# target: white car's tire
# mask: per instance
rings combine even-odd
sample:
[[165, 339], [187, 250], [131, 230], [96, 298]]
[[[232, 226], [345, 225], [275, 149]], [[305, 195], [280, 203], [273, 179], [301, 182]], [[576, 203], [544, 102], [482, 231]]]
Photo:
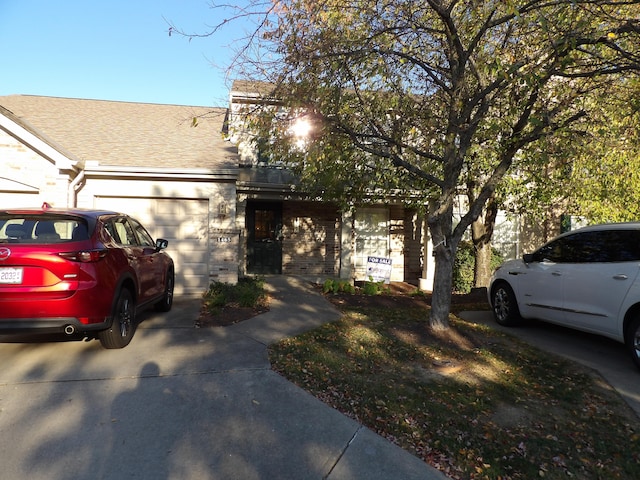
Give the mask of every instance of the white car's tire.
[[492, 286], [491, 301], [491, 306], [497, 323], [504, 326], [515, 326], [520, 322], [521, 318], [516, 298], [512, 288], [506, 282], [502, 281]]

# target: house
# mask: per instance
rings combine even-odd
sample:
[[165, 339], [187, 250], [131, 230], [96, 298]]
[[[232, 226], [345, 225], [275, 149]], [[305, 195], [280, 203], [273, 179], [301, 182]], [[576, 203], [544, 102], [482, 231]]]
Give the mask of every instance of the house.
[[18, 95], [0, 97], [0, 208], [41, 205], [45, 201], [57, 207], [103, 208], [123, 211], [141, 220], [149, 229], [152, 236], [169, 239], [169, 251], [176, 263], [176, 295], [200, 295], [212, 281], [234, 283], [245, 274], [296, 274], [318, 279], [335, 278], [364, 281], [367, 277], [367, 258], [372, 256], [391, 259], [391, 280], [417, 284], [420, 277], [428, 281], [434, 269], [431, 254], [423, 252], [424, 221], [417, 213], [393, 202], [357, 208], [346, 213], [333, 204], [312, 200], [291, 188], [293, 177], [283, 166], [261, 162], [249, 133], [241, 129], [241, 111], [261, 100], [262, 93], [246, 82], [235, 82], [230, 94], [229, 108], [164, 105]]
[[270, 97], [271, 89], [268, 83], [247, 81], [235, 81], [230, 92], [228, 134], [230, 141], [238, 147], [240, 169], [237, 188], [238, 196], [237, 213], [247, 237], [241, 244], [242, 251], [240, 257], [246, 259], [242, 273], [279, 273], [361, 280], [367, 280], [367, 259], [372, 256], [390, 259], [392, 263], [391, 280], [416, 283], [423, 274], [423, 259], [428, 259], [427, 272], [433, 276], [433, 263], [430, 255], [423, 255], [424, 221], [415, 211], [405, 209], [400, 202], [358, 207], [348, 212], [342, 211], [334, 204], [312, 200], [290, 188], [294, 179], [288, 171], [276, 162], [261, 157], [253, 133], [247, 126], [247, 119], [258, 106], [274, 107], [274, 115], [277, 111], [277, 101]]
[[[129, 213], [145, 224], [154, 238], [162, 237], [169, 240], [169, 251], [176, 264], [176, 295], [200, 295], [212, 280], [236, 283], [238, 276], [238, 257], [240, 233], [235, 223], [235, 205], [238, 164], [236, 149], [221, 136], [226, 109], [13, 95], [0, 97], [0, 208], [42, 205], [45, 201], [56, 207], [104, 208]], [[198, 118], [197, 127], [192, 126], [193, 118]]]

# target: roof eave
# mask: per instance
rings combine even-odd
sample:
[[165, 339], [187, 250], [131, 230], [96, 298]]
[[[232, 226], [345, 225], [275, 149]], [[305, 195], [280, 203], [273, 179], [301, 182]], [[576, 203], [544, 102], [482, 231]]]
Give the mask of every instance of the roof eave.
[[50, 161], [58, 168], [63, 171], [75, 171], [78, 161], [52, 145], [40, 136], [33, 132], [25, 126], [21, 120], [8, 110], [0, 106], [0, 128], [18, 141]]
[[198, 168], [182, 168], [144, 167], [102, 166], [93, 162], [86, 162], [84, 170], [85, 176], [92, 177], [160, 179], [169, 179], [177, 181], [201, 181], [222, 182], [237, 181], [239, 168], [206, 169]]

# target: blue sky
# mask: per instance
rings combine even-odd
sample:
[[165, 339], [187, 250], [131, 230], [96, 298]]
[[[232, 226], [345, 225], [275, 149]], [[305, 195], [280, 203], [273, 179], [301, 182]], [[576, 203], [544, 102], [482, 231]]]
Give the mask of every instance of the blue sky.
[[231, 14], [211, 7], [208, 0], [0, 0], [0, 95], [21, 94], [204, 106], [226, 106], [229, 86], [225, 72], [230, 60], [233, 43], [244, 36], [243, 27], [232, 22], [221, 34], [212, 37], [189, 40], [174, 34], [169, 37], [167, 20], [185, 31], [201, 33]]

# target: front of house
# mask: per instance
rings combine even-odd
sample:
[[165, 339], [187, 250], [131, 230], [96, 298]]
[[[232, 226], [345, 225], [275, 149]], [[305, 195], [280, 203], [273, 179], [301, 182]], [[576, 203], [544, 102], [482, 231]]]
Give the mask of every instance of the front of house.
[[366, 280], [368, 257], [391, 259], [391, 280], [409, 282], [430, 290], [433, 276], [433, 263], [423, 218], [398, 202], [365, 206], [342, 212], [337, 205], [309, 199], [292, 189], [293, 178], [286, 169], [259, 161], [251, 140], [238, 126], [239, 111], [246, 105], [259, 100], [260, 93], [248, 88], [248, 82], [236, 82], [230, 94], [229, 108], [193, 107], [15, 95], [0, 98], [0, 208], [41, 205], [45, 201], [57, 207], [101, 208], [127, 212], [146, 225], [152, 236], [169, 239], [169, 252], [177, 264], [176, 295], [200, 295], [212, 281], [233, 283], [246, 274], [286, 274], [306, 276], [319, 281], [328, 278]]
[[[270, 103], [268, 84], [236, 80], [230, 93], [227, 135], [231, 143], [237, 146], [240, 167], [237, 188], [237, 208], [238, 222], [245, 236], [241, 243], [241, 273], [277, 273], [301, 275], [319, 278], [339, 278], [353, 280], [367, 280], [367, 258], [379, 257], [391, 260], [391, 280], [418, 283], [418, 279], [424, 275], [423, 264], [424, 255], [423, 248], [425, 230], [423, 219], [415, 212], [405, 209], [400, 202], [357, 207], [351, 211], [343, 211], [333, 204], [310, 200], [291, 188], [295, 180], [287, 170], [262, 158], [257, 148], [253, 133], [246, 128], [247, 118], [257, 106]], [[433, 266], [429, 261], [425, 272], [432, 274]]]

